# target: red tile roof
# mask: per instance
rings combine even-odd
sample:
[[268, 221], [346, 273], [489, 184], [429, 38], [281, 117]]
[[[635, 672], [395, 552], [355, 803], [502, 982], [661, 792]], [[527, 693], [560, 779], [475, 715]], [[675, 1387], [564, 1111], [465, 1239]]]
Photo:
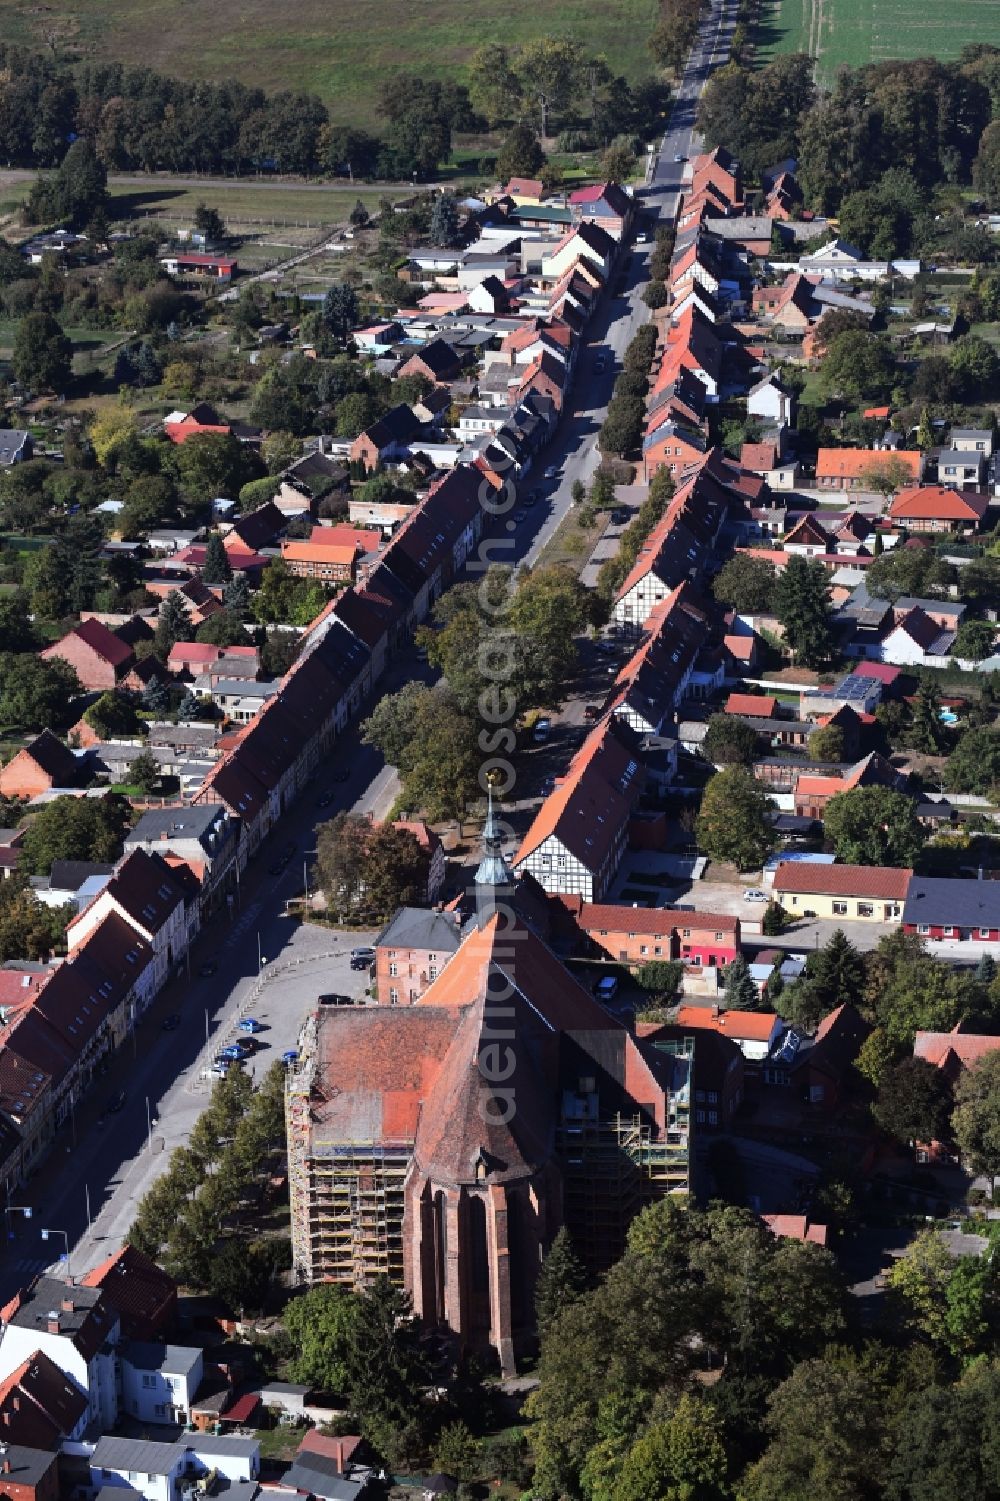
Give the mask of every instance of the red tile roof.
[[913, 479], [918, 480], [921, 472], [922, 454], [918, 451], [897, 450], [890, 454], [874, 449], [840, 449], [820, 448], [817, 455], [816, 478], [860, 478], [873, 466], [883, 463], [889, 458], [901, 461], [909, 470]]
[[780, 1032], [782, 1024], [775, 1013], [762, 1013], [739, 1010], [721, 1010], [714, 1006], [681, 1005], [677, 1012], [676, 1025], [681, 1028], [702, 1029], [720, 1033], [736, 1040], [768, 1042], [776, 1026]]
[[973, 1067], [985, 1057], [1000, 1048], [1000, 1036], [994, 1036], [960, 1032], [956, 1029], [951, 1032], [917, 1031], [914, 1043], [914, 1056], [940, 1067], [945, 1066], [954, 1060], [963, 1067]]
[[890, 901], [904, 901], [913, 872], [910, 868], [874, 867], [845, 864], [830, 865], [804, 861], [781, 861], [775, 873], [773, 887], [775, 892], [840, 896], [852, 896]]
[[173, 1320], [177, 1296], [177, 1284], [152, 1259], [130, 1244], [126, 1244], [80, 1279], [84, 1286], [101, 1289], [120, 1316], [123, 1336], [146, 1341], [165, 1331]]
[[731, 692], [725, 705], [724, 713], [747, 717], [773, 718], [777, 715], [778, 699], [773, 696], [747, 693]]
[[828, 1235], [828, 1227], [824, 1225], [811, 1224], [805, 1215], [781, 1214], [761, 1215], [765, 1224], [776, 1236], [826, 1246]]
[[890, 519], [903, 521], [921, 519], [967, 521], [978, 523], [983, 517], [989, 505], [989, 497], [968, 491], [960, 492], [938, 485], [910, 487], [899, 491], [892, 503], [889, 512]]

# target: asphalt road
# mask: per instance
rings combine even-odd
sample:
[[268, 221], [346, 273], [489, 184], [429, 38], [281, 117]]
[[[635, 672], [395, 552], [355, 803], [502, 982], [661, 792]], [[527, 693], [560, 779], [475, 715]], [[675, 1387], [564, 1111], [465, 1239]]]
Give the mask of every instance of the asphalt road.
[[[588, 485], [601, 459], [596, 443], [626, 347], [650, 314], [640, 296], [647, 279], [652, 244], [632, 244], [615, 279], [624, 283], [623, 294], [607, 296], [588, 330], [587, 342], [580, 352], [569, 410], [553, 440], [538, 458], [537, 474], [530, 476], [526, 488], [541, 487], [541, 499], [518, 529], [518, 537], [526, 539], [523, 561], [533, 564], [571, 506], [571, 486], [578, 480]], [[667, 129], [656, 156], [650, 182], [640, 195], [646, 216], [665, 222], [673, 222], [686, 161], [702, 144], [694, 129], [698, 101], [712, 68], [727, 61], [735, 20], [733, 0], [716, 0], [676, 91]], [[556, 466], [559, 476], [551, 482], [539, 478], [547, 467]]]

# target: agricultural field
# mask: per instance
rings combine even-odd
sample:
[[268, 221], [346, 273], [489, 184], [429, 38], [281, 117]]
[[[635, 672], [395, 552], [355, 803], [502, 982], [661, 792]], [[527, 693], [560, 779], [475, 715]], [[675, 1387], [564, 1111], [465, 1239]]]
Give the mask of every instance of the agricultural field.
[[762, 62], [778, 53], [807, 52], [818, 58], [817, 71], [821, 83], [831, 83], [840, 65], [858, 66], [887, 59], [931, 56], [943, 61], [955, 59], [966, 44], [983, 41], [1000, 46], [1000, 4], [995, 0], [896, 0], [762, 0], [757, 53]]
[[0, 19], [4, 40], [66, 57], [111, 58], [189, 79], [235, 78], [270, 89], [306, 89], [321, 95], [335, 121], [372, 128], [379, 87], [396, 69], [431, 78], [461, 77], [476, 47], [485, 42], [526, 42], [545, 34], [569, 34], [590, 53], [604, 53], [615, 70], [639, 78], [653, 71], [645, 44], [658, 15], [658, 0], [553, 0], [542, 6], [535, 0], [507, 0], [501, 7], [484, 0], [463, 0], [458, 6], [446, 0], [295, 0], [281, 5], [269, 0], [245, 0], [233, 9], [193, 5], [186, 0], [56, 0], [42, 7], [27, 0], [0, 0]]

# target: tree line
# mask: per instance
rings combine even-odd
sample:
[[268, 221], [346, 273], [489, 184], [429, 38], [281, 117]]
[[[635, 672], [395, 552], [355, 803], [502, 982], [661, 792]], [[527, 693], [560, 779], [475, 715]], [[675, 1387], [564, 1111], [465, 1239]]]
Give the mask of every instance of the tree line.
[[813, 59], [803, 54], [777, 58], [755, 72], [734, 63], [715, 72], [706, 87], [699, 109], [699, 123], [709, 147], [725, 145], [740, 161], [745, 173], [754, 176], [787, 157], [797, 158], [799, 178], [811, 207], [834, 214], [855, 194], [879, 189], [885, 174], [900, 171], [911, 176], [918, 190], [926, 191], [943, 183], [968, 183], [975, 175], [991, 193], [1000, 185], [995, 175], [1000, 133], [992, 126], [1000, 115], [1000, 48], [983, 43], [964, 47], [958, 62], [946, 63], [930, 58], [876, 62], [857, 69], [842, 68], [830, 93], [819, 93], [813, 81]]

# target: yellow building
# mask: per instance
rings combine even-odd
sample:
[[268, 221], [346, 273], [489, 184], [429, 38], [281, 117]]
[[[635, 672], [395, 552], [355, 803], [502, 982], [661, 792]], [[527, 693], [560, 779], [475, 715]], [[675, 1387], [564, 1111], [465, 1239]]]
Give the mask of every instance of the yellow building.
[[880, 923], [899, 922], [912, 873], [911, 869], [870, 867], [857, 865], [816, 863], [809, 861], [782, 861], [777, 867], [773, 884], [773, 895], [790, 914], [797, 916], [811, 915], [821, 919], [861, 921]]

